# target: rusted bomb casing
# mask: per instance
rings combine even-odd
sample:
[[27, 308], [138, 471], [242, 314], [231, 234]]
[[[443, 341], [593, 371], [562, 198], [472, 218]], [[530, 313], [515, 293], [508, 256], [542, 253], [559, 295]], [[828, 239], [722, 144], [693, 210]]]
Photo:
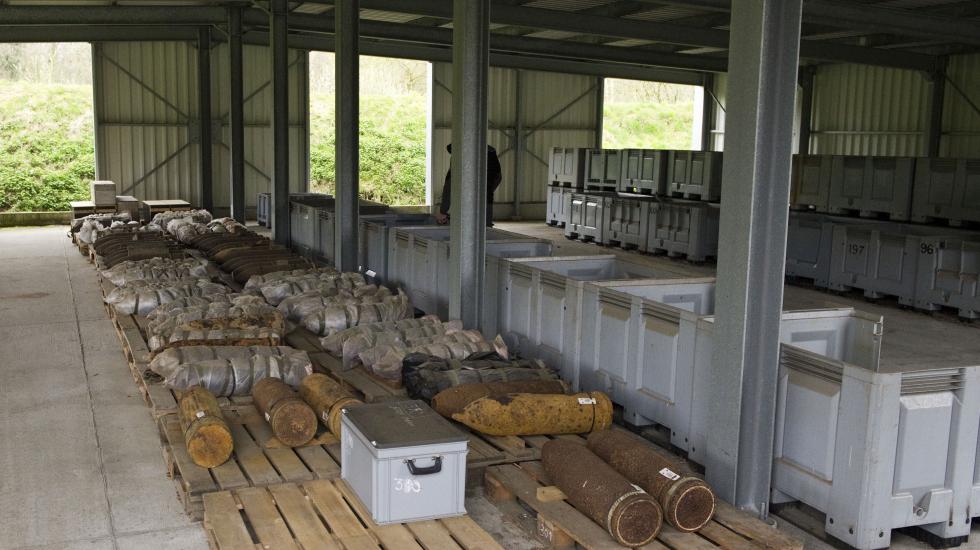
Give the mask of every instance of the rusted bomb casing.
[[303, 445], [309, 442], [315, 435], [317, 426], [317, 418], [312, 408], [303, 400], [286, 384], [278, 378], [265, 378], [253, 385], [252, 395], [257, 407], [270, 425], [275, 436], [285, 445], [293, 447]]
[[188, 453], [195, 464], [207, 468], [217, 467], [227, 461], [232, 453], [234, 445], [232, 436], [215, 397], [203, 387], [194, 386], [183, 393], [178, 403], [178, 418]]
[[701, 479], [691, 476], [684, 476], [678, 473], [679, 468], [672, 462], [659, 454], [645, 441], [620, 430], [606, 430], [590, 434], [587, 440], [587, 447], [618, 472], [656, 498], [661, 506], [666, 520], [670, 525], [683, 532], [696, 532], [705, 526], [712, 518], [715, 508], [715, 495], [708, 485]]
[[565, 494], [569, 503], [606, 529], [618, 543], [631, 547], [642, 546], [652, 541], [662, 529], [663, 515], [660, 506], [651, 495], [636, 487], [582, 444], [560, 439], [548, 441], [542, 448], [541, 458], [544, 468], [553, 484]]
[[612, 421], [613, 405], [602, 391], [569, 395], [557, 394], [510, 394], [499, 397], [486, 397], [478, 399], [465, 406], [462, 412], [452, 415], [453, 419], [485, 434], [498, 436], [519, 435], [547, 435], [587, 433], [608, 428]]
[[340, 383], [324, 374], [315, 373], [304, 378], [299, 390], [299, 395], [313, 410], [316, 416], [335, 436], [340, 437], [340, 432], [342, 409], [348, 406], [363, 403], [358, 399], [354, 398]]
[[465, 384], [445, 389], [434, 396], [431, 401], [432, 408], [442, 415], [448, 417], [462, 412], [468, 404], [485, 397], [496, 398], [516, 393], [537, 394], [564, 394], [567, 390], [567, 385], [561, 380], [520, 380], [518, 381], [505, 381]]

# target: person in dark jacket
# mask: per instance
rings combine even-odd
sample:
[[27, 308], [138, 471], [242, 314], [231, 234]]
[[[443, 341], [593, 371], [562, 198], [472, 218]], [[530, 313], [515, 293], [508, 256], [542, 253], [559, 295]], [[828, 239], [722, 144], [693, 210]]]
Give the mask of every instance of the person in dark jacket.
[[[496, 151], [493, 147], [488, 145], [487, 172], [487, 192], [486, 225], [492, 228], [494, 194], [502, 180], [502, 169]], [[435, 217], [438, 224], [442, 225], [449, 223], [449, 216], [451, 201], [451, 169], [446, 174], [439, 211]], [[452, 153], [451, 149], [452, 145], [450, 143], [447, 147], [447, 152]]]

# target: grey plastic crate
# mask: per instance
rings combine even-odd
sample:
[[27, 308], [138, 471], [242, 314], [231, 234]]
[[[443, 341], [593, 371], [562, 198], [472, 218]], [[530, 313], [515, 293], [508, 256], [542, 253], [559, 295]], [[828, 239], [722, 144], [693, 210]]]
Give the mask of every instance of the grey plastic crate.
[[833, 238], [833, 224], [830, 217], [820, 214], [790, 211], [788, 225], [785, 275], [792, 277], [800, 277], [812, 280], [815, 286], [824, 288], [828, 286]]
[[614, 192], [619, 188], [621, 173], [621, 151], [616, 149], [588, 149], [586, 153], [585, 168], [585, 188], [596, 191], [607, 191]]
[[587, 281], [684, 278], [683, 274], [666, 269], [655, 268], [622, 260], [613, 255], [542, 258], [507, 259], [501, 262], [498, 285], [498, 332], [506, 338], [509, 344], [526, 356], [541, 359], [554, 368], [561, 368], [563, 349], [567, 342], [578, 337], [582, 288]]
[[256, 209], [257, 221], [260, 226], [271, 227], [271, 193], [258, 193], [257, 196]]
[[393, 213], [380, 216], [365, 216], [360, 219], [359, 233], [361, 270], [366, 274], [383, 283], [388, 282], [388, 268], [389, 236], [393, 227], [436, 225], [434, 217], [428, 214], [411, 214]]
[[319, 208], [332, 207], [333, 199], [330, 195], [310, 194], [298, 194], [290, 196], [289, 208], [290, 212], [290, 244], [294, 251], [301, 255], [311, 258], [316, 257], [318, 248], [320, 223], [317, 212]]
[[576, 190], [566, 187], [558, 187], [548, 186], [546, 222], [550, 225], [564, 227], [567, 221], [568, 216], [565, 209], [568, 203], [568, 197]]
[[719, 201], [721, 196], [723, 153], [719, 152], [689, 151], [668, 151], [667, 166], [667, 190], [669, 194], [679, 197], [707, 201]]
[[646, 250], [648, 234], [649, 211], [653, 200], [647, 197], [619, 195], [609, 198], [604, 209], [603, 219], [602, 244], [615, 245], [630, 249]]
[[968, 319], [980, 318], [980, 262], [980, 236], [969, 238], [953, 236], [938, 236], [924, 238], [919, 241], [915, 307], [926, 310], [934, 310], [944, 307], [956, 308], [960, 317]]
[[917, 526], [945, 540], [970, 534], [973, 499], [977, 460], [977, 427], [980, 422], [980, 367], [910, 369], [903, 372], [878, 372], [878, 363], [857, 356], [823, 353], [784, 343], [781, 350], [772, 485], [772, 504], [800, 501], [825, 513], [825, 532], [860, 550], [889, 547], [892, 528]]
[[916, 158], [914, 193], [911, 216], [914, 221], [929, 222], [940, 220], [948, 221], [952, 225], [961, 225], [968, 222], [973, 223], [980, 222], [980, 160], [932, 158]]
[[[323, 204], [317, 209], [317, 223], [316, 227], [317, 235], [316, 245], [314, 251], [314, 258], [329, 263], [333, 263], [335, 259], [335, 232], [336, 222], [335, 205], [332, 198], [330, 201]], [[380, 203], [361, 199], [359, 206], [359, 219], [363, 217], [384, 216], [388, 211], [388, 207]]]
[[718, 204], [674, 199], [654, 201], [649, 207], [648, 236], [645, 250], [652, 253], [665, 252], [672, 257], [685, 257], [692, 261], [704, 261], [710, 257], [717, 257], [720, 212]]
[[565, 209], [567, 216], [564, 234], [567, 238], [578, 239], [585, 241], [603, 242], [604, 217], [610, 198], [614, 195], [597, 193], [573, 193], [566, 196]]
[[833, 169], [833, 155], [794, 155], [792, 164], [791, 187], [791, 208], [802, 210], [812, 210], [818, 212], [827, 212], [829, 205], [830, 188]]
[[575, 189], [580, 189], [584, 188], [585, 176], [586, 148], [576, 148], [552, 147], [549, 162], [549, 177], [548, 186], [569, 187]]
[[911, 204], [915, 159], [904, 157], [882, 157], [834, 156], [832, 163], [832, 173], [828, 206], [828, 212], [836, 214], [857, 214], [868, 217], [877, 217], [883, 215], [894, 221], [904, 221], [909, 219]]
[[667, 151], [663, 150], [643, 149], [623, 149], [621, 153], [621, 173], [618, 190], [624, 193], [634, 193], [658, 195], [664, 195], [668, 192], [666, 186], [667, 168]]

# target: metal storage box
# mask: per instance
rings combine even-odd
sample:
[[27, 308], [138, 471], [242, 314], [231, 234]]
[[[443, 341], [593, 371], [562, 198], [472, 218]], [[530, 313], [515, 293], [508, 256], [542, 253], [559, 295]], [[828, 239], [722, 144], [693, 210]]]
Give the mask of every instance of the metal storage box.
[[649, 209], [649, 218], [647, 226], [648, 235], [645, 252], [665, 252], [672, 257], [685, 256], [692, 261], [704, 261], [709, 257], [717, 257], [720, 212], [718, 204], [672, 199], [665, 199], [651, 203]]
[[625, 248], [635, 248], [639, 250], [647, 250], [649, 211], [653, 201], [649, 197], [620, 195], [609, 198], [604, 209], [601, 243], [621, 246]]
[[667, 189], [670, 194], [689, 199], [697, 199], [707, 201], [720, 201], [721, 195], [723, 154], [719, 152], [685, 151], [669, 151], [667, 161]]
[[834, 156], [832, 163], [832, 173], [828, 206], [828, 211], [837, 214], [847, 214], [856, 213], [870, 218], [883, 213], [894, 221], [908, 220], [911, 204], [914, 169], [914, 159], [898, 157], [878, 157]]
[[549, 162], [549, 186], [568, 187], [575, 189], [582, 189], [584, 185], [586, 148], [574, 148], [552, 147]]
[[793, 155], [792, 164], [791, 187], [791, 208], [805, 210], [813, 210], [819, 212], [824, 212], [828, 211], [831, 180], [833, 168], [833, 155], [801, 155]]
[[542, 258], [513, 258], [501, 262], [498, 285], [498, 332], [506, 338], [509, 345], [528, 357], [541, 359], [554, 368], [562, 368], [562, 353], [570, 339], [577, 338], [583, 287], [587, 281], [611, 281], [637, 279], [658, 279], [683, 278], [681, 274], [621, 260], [612, 255]]
[[388, 259], [389, 237], [391, 229], [395, 227], [435, 225], [435, 219], [429, 214], [416, 214], [395, 213], [379, 216], [361, 217], [359, 228], [360, 252], [359, 258], [362, 271], [379, 281], [388, 282]]
[[613, 149], [588, 149], [586, 153], [585, 172], [585, 188], [594, 190], [615, 192], [618, 188], [621, 174], [621, 151]]
[[467, 436], [419, 400], [359, 405], [344, 409], [341, 421], [341, 462], [342, 476], [372, 515], [372, 519], [379, 524], [429, 520], [466, 514], [464, 503], [467, 445]]
[[668, 192], [666, 187], [667, 163], [667, 151], [647, 149], [623, 149], [621, 153], [621, 172], [618, 191], [626, 193], [636, 193], [658, 195], [664, 195]]
[[783, 343], [781, 350], [778, 392], [772, 503], [799, 500], [825, 513], [825, 532], [859, 549], [888, 548], [892, 529], [916, 525], [941, 538], [952, 539], [968, 535], [977, 503], [975, 486], [978, 424], [980, 420], [980, 367], [910, 369], [903, 372], [879, 372], [877, 359], [859, 356], [835, 356]]
[[260, 226], [271, 227], [271, 193], [257, 193], [256, 211], [257, 221]]
[[566, 196], [565, 212], [567, 216], [564, 235], [568, 238], [579, 239], [585, 241], [603, 242], [604, 214], [612, 195], [598, 194], [573, 193]]
[[116, 183], [109, 181], [92, 181], [90, 184], [90, 190], [91, 200], [96, 207], [112, 207], [116, 206]]
[[568, 214], [565, 208], [569, 205], [568, 198], [575, 191], [573, 188], [548, 186], [546, 222], [551, 225], [555, 226], [564, 227], [566, 224]]
[[980, 289], [977, 284], [980, 279], [980, 236], [970, 239], [954, 236], [926, 237], [919, 241], [917, 275], [915, 295], [915, 307], [927, 310], [934, 310], [944, 306], [956, 308], [960, 317], [970, 319], [980, 318]]
[[116, 196], [115, 201], [116, 211], [121, 214], [124, 213], [128, 213], [133, 221], [138, 221], [140, 217], [139, 212], [139, 200], [132, 196]]
[[980, 222], [980, 160], [928, 158], [920, 158], [916, 160], [914, 189], [911, 217], [913, 221], [928, 222], [940, 219], [949, 221], [951, 225], [960, 225], [966, 222]]

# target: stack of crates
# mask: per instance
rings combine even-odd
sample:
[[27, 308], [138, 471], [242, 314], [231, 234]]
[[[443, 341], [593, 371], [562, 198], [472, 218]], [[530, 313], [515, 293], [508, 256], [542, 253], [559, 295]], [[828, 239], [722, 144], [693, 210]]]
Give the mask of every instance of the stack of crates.
[[546, 221], [550, 225], [564, 227], [567, 221], [568, 215], [566, 208], [568, 206], [571, 194], [584, 188], [586, 148], [571, 148], [553, 147], [549, 159], [549, 172]]

